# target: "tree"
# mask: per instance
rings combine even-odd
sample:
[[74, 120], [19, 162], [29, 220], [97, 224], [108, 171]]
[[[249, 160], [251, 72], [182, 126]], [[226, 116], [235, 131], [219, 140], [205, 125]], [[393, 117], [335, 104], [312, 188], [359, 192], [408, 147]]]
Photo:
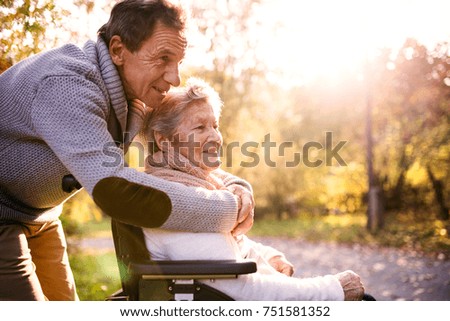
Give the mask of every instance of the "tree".
[[[427, 185], [430, 183], [440, 210], [440, 218], [448, 219], [448, 207], [445, 198], [448, 187], [449, 146], [448, 107], [450, 103], [450, 79], [449, 48], [447, 43], [439, 44], [433, 50], [429, 50], [414, 39], [408, 39], [398, 53], [395, 59], [389, 59], [393, 52], [386, 52], [380, 58], [380, 65], [389, 67], [382, 67], [379, 75], [374, 120], [376, 138], [376, 163], [379, 169], [378, 178], [383, 187], [387, 207], [397, 209], [405, 205], [407, 200], [412, 201], [417, 205], [424, 204]], [[414, 177], [413, 170], [425, 170], [430, 181], [423, 181], [415, 186], [408, 182], [408, 177]], [[419, 194], [418, 188], [422, 189]]]
[[0, 73], [7, 69], [15, 63], [33, 54], [37, 53], [43, 49], [45, 43], [52, 40], [46, 38], [46, 28], [55, 25], [62, 13], [55, 6], [54, 0], [46, 0], [42, 1], [34, 0], [19, 1], [9, 0], [1, 0], [0, 5]]

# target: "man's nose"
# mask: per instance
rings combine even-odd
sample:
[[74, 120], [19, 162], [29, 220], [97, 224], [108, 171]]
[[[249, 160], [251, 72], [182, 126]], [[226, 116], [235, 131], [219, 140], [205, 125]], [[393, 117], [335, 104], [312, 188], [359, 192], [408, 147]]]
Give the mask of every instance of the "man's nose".
[[178, 65], [174, 65], [167, 70], [164, 75], [164, 80], [170, 84], [175, 87], [178, 87], [181, 83], [181, 79], [180, 77]]

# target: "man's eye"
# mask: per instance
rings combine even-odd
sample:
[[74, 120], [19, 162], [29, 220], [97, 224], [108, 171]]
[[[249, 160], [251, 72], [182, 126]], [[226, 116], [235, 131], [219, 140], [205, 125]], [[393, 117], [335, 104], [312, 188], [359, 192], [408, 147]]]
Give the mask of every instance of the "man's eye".
[[170, 60], [168, 56], [162, 56], [160, 59], [165, 62], [168, 62]]
[[195, 128], [196, 129], [201, 130], [205, 128], [205, 126], [204, 125], [200, 125]]

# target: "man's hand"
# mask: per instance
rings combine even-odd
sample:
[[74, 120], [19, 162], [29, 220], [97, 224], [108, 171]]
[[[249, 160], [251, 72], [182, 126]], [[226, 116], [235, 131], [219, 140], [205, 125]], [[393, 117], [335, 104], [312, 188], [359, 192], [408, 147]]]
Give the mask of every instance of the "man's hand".
[[344, 301], [358, 301], [362, 300], [364, 293], [364, 288], [359, 276], [351, 270], [346, 271], [342, 272], [335, 275], [338, 279], [343, 289], [344, 293]]
[[294, 272], [294, 267], [284, 256], [278, 255], [280, 256], [276, 256], [269, 259], [269, 263], [273, 268], [279, 272], [288, 276], [292, 276]]
[[255, 204], [253, 194], [248, 190], [242, 186], [237, 184], [234, 184], [227, 187], [227, 189], [237, 197], [238, 203], [238, 213], [237, 222], [232, 231], [233, 236], [243, 235], [250, 230], [253, 224], [254, 220], [254, 208]]

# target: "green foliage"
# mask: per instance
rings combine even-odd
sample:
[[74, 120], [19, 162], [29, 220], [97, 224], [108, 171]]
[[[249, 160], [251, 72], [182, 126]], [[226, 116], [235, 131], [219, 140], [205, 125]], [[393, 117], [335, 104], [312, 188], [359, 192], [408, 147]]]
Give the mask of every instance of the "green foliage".
[[[66, 234], [69, 236], [76, 235], [83, 235], [86, 231], [85, 224], [91, 221], [100, 225], [107, 221], [103, 219], [103, 214], [90, 197], [86, 191], [82, 190], [64, 204], [63, 215], [61, 215], [61, 219], [64, 225]], [[88, 226], [93, 226], [92, 224]]]
[[450, 239], [449, 235], [450, 229], [450, 223], [439, 220], [428, 212], [418, 213], [411, 211], [403, 211], [395, 214], [391, 213], [387, 218], [386, 228], [379, 232], [374, 236], [378, 244], [386, 246], [400, 247], [409, 250], [418, 250], [426, 252], [432, 252], [443, 251], [450, 254]]
[[40, 1], [36, 0], [16, 1], [8, 0], [10, 1], [0, 1], [0, 73], [7, 69], [8, 67], [21, 60], [44, 49], [44, 45], [56, 39], [46, 39], [46, 30], [49, 26], [53, 26], [64, 13], [56, 8], [54, 0], [50, 0]]

